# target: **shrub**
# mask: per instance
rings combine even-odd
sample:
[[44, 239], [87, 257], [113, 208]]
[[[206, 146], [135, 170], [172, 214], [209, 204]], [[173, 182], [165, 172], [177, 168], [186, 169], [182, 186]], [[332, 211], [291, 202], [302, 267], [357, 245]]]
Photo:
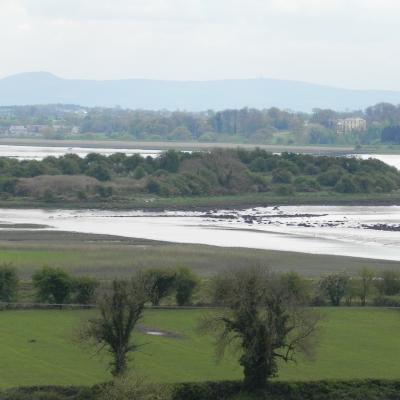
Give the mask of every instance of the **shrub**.
[[343, 193], [356, 193], [357, 191], [357, 186], [354, 181], [354, 180], [351, 175], [347, 174], [343, 176], [342, 176], [335, 186], [335, 190], [338, 192]]
[[179, 306], [182, 306], [190, 304], [192, 299], [192, 295], [194, 290], [198, 284], [200, 279], [196, 276], [193, 272], [187, 268], [179, 268], [176, 274], [175, 281], [176, 297], [176, 301]]
[[140, 166], [137, 166], [133, 173], [133, 177], [136, 179], [141, 179], [147, 175], [147, 174], [143, 166], [139, 165]]
[[95, 279], [90, 277], [80, 277], [74, 279], [73, 286], [73, 290], [75, 294], [74, 302], [78, 304], [88, 304], [94, 300], [95, 292], [98, 286], [99, 286], [99, 282]]
[[100, 181], [107, 181], [111, 179], [111, 172], [109, 167], [105, 164], [101, 162], [94, 162], [94, 163], [90, 165], [90, 166], [86, 172], [86, 175], [93, 177], [99, 180]]
[[16, 297], [18, 285], [18, 277], [16, 269], [11, 265], [13, 264], [5, 263], [0, 266], [0, 301], [5, 302], [9, 302], [13, 301]]
[[291, 183], [293, 180], [293, 175], [290, 171], [283, 169], [278, 169], [273, 172], [272, 179], [273, 183]]
[[61, 304], [65, 303], [69, 298], [71, 294], [73, 286], [73, 278], [66, 272], [57, 268], [44, 267], [40, 270], [35, 272], [33, 276], [33, 284], [37, 292], [37, 298], [41, 301], [52, 303]]
[[160, 188], [160, 183], [156, 180], [154, 178], [150, 178], [148, 181], [146, 186], [149, 193], [159, 194], [160, 192], [161, 186]]
[[97, 396], [97, 400], [167, 400], [171, 398], [169, 389], [164, 385], [149, 384], [136, 375], [131, 376], [124, 376], [115, 380], [110, 384], [105, 385], [100, 392], [99, 396]]

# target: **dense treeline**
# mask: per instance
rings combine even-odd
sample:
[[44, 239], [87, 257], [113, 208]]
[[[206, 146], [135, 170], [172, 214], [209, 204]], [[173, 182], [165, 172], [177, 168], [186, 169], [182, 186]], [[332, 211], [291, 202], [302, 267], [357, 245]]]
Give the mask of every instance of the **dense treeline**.
[[[385, 306], [400, 307], [400, 272], [395, 270], [376, 271], [365, 266], [352, 276], [344, 272], [326, 274], [318, 278], [306, 278], [295, 272], [283, 273], [279, 275], [279, 284], [283, 285], [293, 296], [304, 304], [315, 306]], [[5, 303], [19, 302], [23, 299], [41, 303], [54, 304], [76, 304], [85, 305], [94, 303], [98, 295], [102, 295], [109, 285], [106, 281], [101, 282], [90, 276], [74, 276], [65, 270], [58, 268], [46, 267], [36, 270], [32, 277], [28, 294], [26, 284], [21, 286], [17, 269], [11, 264], [3, 263], [0, 267], [0, 302]], [[185, 267], [171, 268], [147, 268], [142, 270], [142, 275], [147, 283], [148, 299], [148, 304], [153, 306], [166, 305], [186, 306], [191, 305], [198, 306], [219, 304], [220, 299], [210, 294], [210, 278], [202, 278], [194, 273], [191, 269]]]
[[[217, 111], [210, 110], [202, 112], [130, 110], [118, 108], [86, 108], [70, 105], [19, 106], [7, 107], [0, 107], [0, 131], [6, 134], [11, 125], [35, 126], [42, 136], [53, 138], [65, 138], [70, 135], [80, 133], [80, 137], [96, 137], [123, 138], [141, 140], [203, 141], [207, 142], [220, 141], [286, 144], [353, 144], [400, 143], [398, 135], [394, 137], [383, 133], [386, 127], [400, 128], [400, 107], [387, 103], [380, 103], [363, 110], [348, 112], [338, 112], [327, 109], [316, 109], [310, 114], [302, 113], [274, 108], [260, 110], [248, 108]], [[360, 132], [356, 131], [340, 135], [336, 134], [336, 123], [339, 118], [360, 117], [366, 119], [368, 130]]]
[[0, 191], [3, 196], [15, 196], [39, 198], [46, 200], [77, 198], [83, 200], [96, 196], [107, 197], [114, 196], [126, 196], [132, 193], [148, 193], [163, 196], [181, 196], [214, 195], [265, 192], [276, 193], [280, 195], [292, 195], [298, 192], [377, 193], [386, 193], [400, 189], [400, 172], [376, 159], [362, 160], [354, 158], [340, 157], [315, 156], [291, 153], [274, 154], [258, 149], [251, 151], [238, 149], [191, 153], [169, 151], [156, 158], [135, 155], [129, 156], [119, 153], [108, 156], [92, 153], [83, 158], [70, 154], [59, 158], [48, 157], [41, 161], [0, 158]]

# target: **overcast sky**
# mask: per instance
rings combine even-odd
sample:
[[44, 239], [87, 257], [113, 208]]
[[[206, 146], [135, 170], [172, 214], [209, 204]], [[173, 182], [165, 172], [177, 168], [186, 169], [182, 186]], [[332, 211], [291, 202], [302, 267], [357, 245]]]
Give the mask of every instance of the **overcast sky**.
[[265, 77], [306, 81], [344, 87], [400, 90], [400, 0], [0, 0], [0, 46], [1, 50], [0, 77], [27, 71], [48, 71], [66, 78], [104, 79], [139, 78], [178, 80], [196, 80]]

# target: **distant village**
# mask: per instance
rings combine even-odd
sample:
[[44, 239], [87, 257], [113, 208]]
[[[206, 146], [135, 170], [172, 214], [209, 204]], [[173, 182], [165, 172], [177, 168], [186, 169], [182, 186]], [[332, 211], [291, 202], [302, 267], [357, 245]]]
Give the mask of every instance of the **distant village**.
[[75, 126], [55, 125], [12, 125], [7, 128], [0, 128], [0, 135], [8, 137], [44, 137], [57, 134], [57, 133], [67, 135], [79, 135], [80, 131], [79, 127]]

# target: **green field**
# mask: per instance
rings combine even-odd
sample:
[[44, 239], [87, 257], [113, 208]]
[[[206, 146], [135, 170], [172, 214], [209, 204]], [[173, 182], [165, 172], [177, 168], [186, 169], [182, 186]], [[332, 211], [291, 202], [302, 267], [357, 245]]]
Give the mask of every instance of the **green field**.
[[108, 236], [61, 232], [15, 231], [0, 230], [0, 263], [11, 262], [18, 270], [21, 280], [29, 280], [33, 272], [45, 265], [65, 269], [76, 275], [90, 275], [99, 279], [124, 278], [131, 276], [136, 269], [150, 267], [173, 267], [184, 266], [192, 269], [201, 276], [209, 276], [227, 268], [244, 266], [265, 265], [276, 271], [296, 271], [307, 277], [318, 277], [325, 273], [343, 271], [354, 274], [365, 266], [378, 271], [400, 269], [400, 262], [314, 254], [239, 248], [229, 248], [203, 245], [181, 244]]
[[[107, 356], [96, 355], [93, 350], [79, 344], [74, 339], [77, 328], [81, 321], [93, 315], [94, 311], [2, 311], [0, 315], [0, 388], [27, 385], [45, 385], [49, 384], [70, 385], [89, 385], [106, 380], [110, 377], [106, 370]], [[321, 328], [321, 336], [315, 361], [300, 361], [296, 364], [283, 366], [279, 379], [288, 380], [347, 379], [358, 378], [390, 378], [397, 379], [400, 375], [400, 364], [398, 360], [400, 349], [400, 315], [398, 311], [382, 309], [339, 308], [335, 309], [323, 309], [326, 316]], [[179, 338], [157, 337], [136, 332], [136, 339], [143, 345], [135, 356], [135, 365], [141, 374], [154, 381], [167, 382], [214, 380], [241, 378], [241, 370], [232, 354], [217, 366], [213, 358], [212, 338], [199, 335], [196, 330], [197, 320], [206, 311], [200, 310], [159, 310], [147, 311], [142, 324], [151, 329], [158, 329], [181, 334]]]

